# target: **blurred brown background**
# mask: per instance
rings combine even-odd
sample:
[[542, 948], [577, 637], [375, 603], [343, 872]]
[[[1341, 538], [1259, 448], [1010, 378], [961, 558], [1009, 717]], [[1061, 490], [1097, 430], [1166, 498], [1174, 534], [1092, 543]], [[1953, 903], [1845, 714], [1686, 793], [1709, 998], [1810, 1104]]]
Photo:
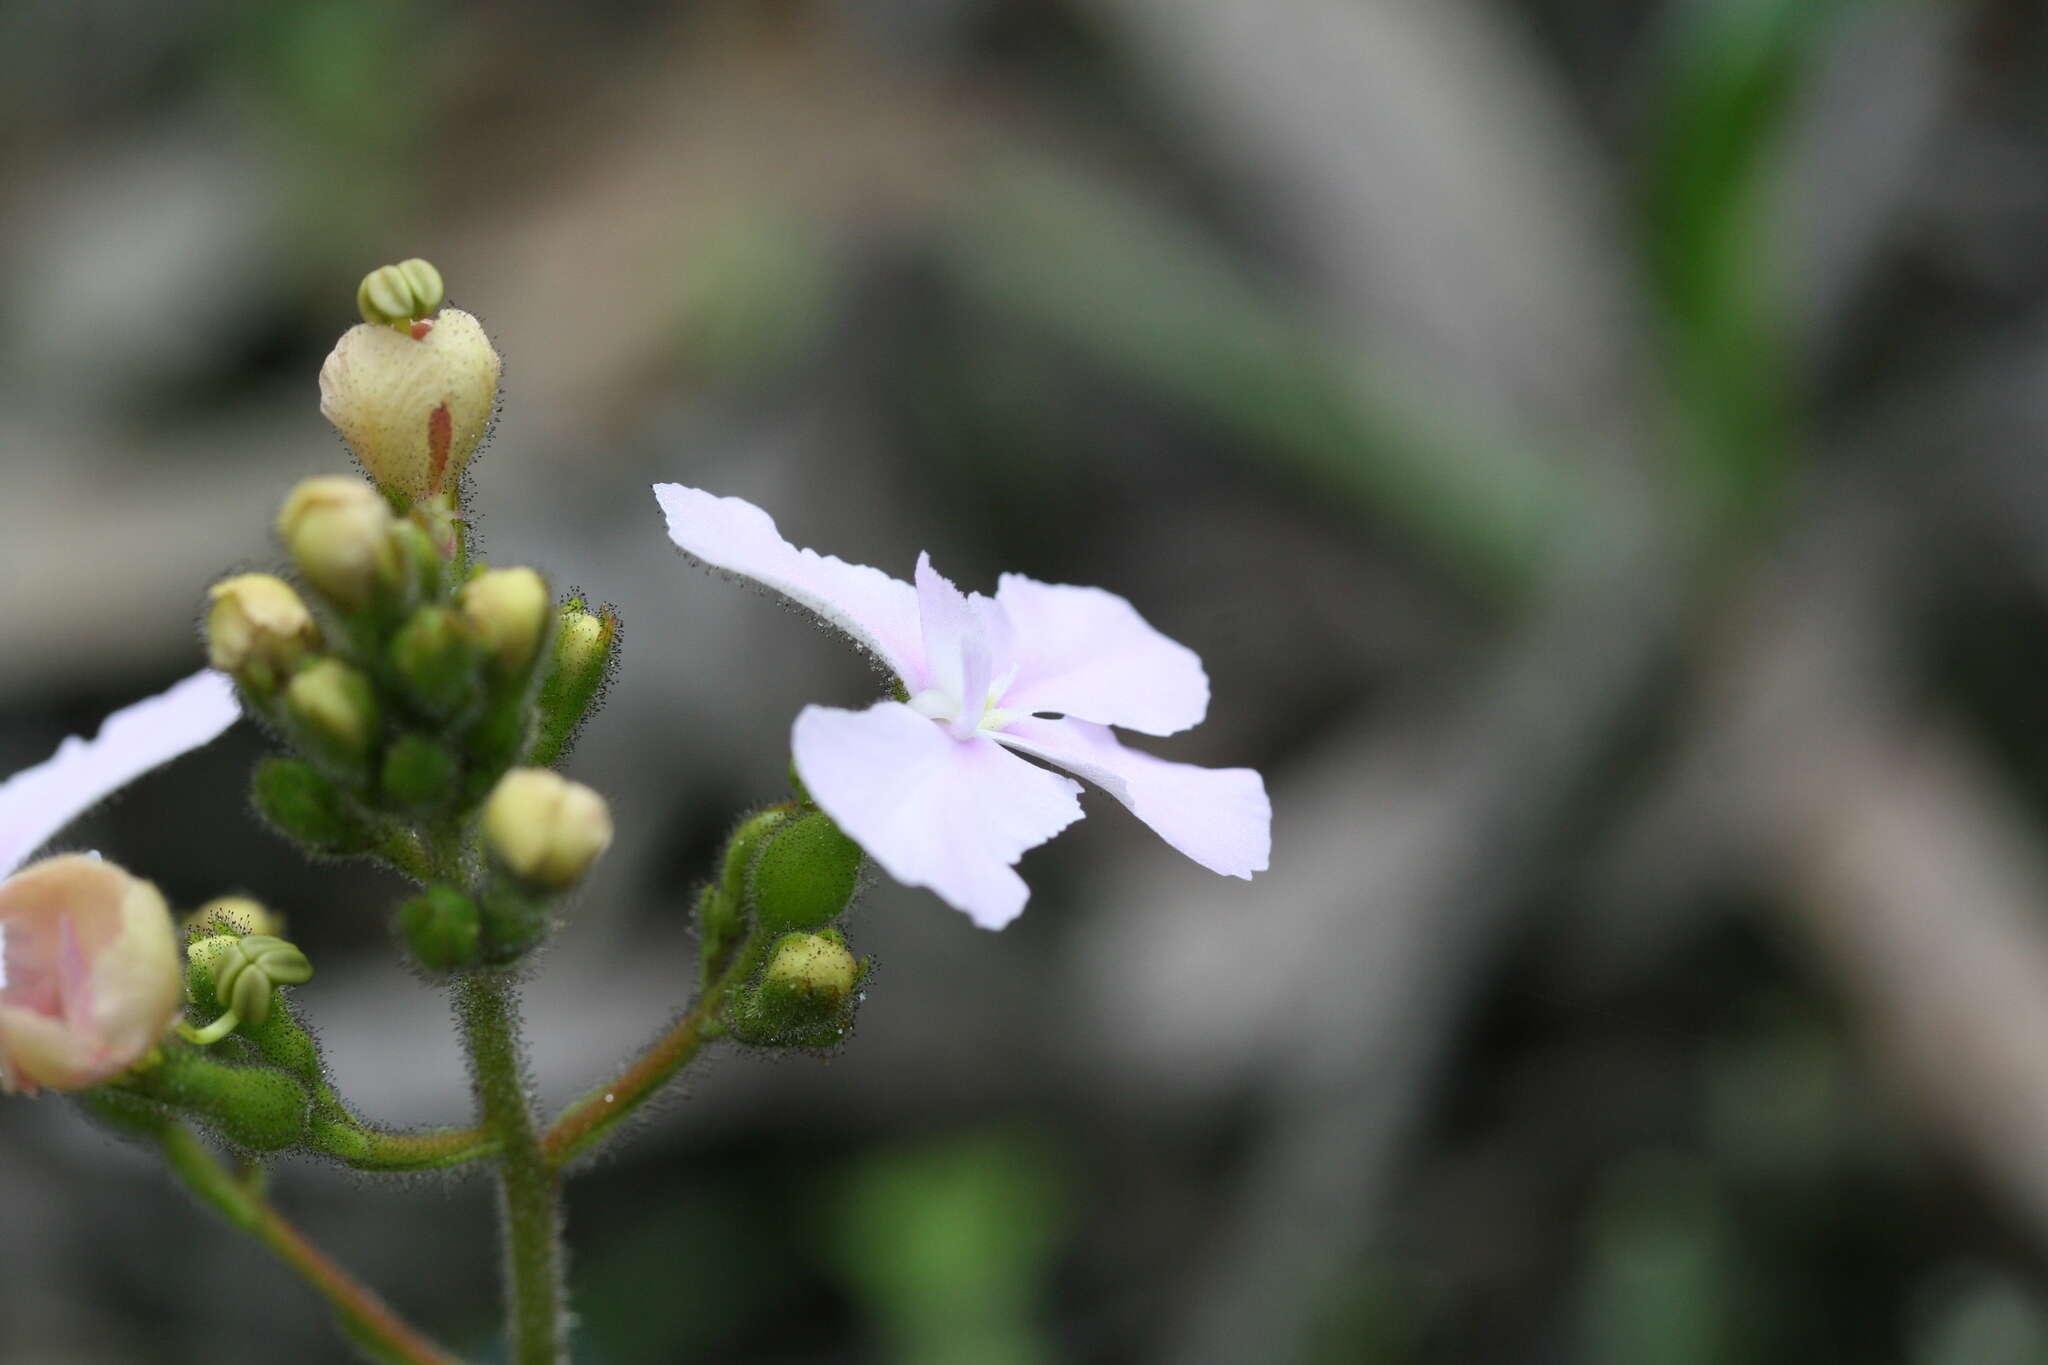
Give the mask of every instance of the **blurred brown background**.
[[[2048, 10], [2016, 0], [923, 0], [524, 6], [15, 0], [0, 24], [0, 770], [194, 668], [199, 595], [213, 576], [273, 560], [267, 523], [291, 482], [347, 460], [316, 410], [315, 374], [370, 266], [427, 255], [508, 360], [499, 431], [474, 470], [486, 555], [528, 562], [624, 612], [626, 667], [569, 769], [612, 795], [622, 836], [527, 993], [544, 1096], [560, 1103], [679, 1008], [694, 968], [685, 907], [735, 812], [780, 793], [789, 720], [806, 701], [861, 705], [873, 683], [850, 649], [674, 555], [646, 487], [674, 479], [761, 502], [795, 540], [906, 575], [920, 548], [967, 587], [1009, 570], [1119, 590], [1209, 664], [1213, 719], [1159, 752], [1263, 770], [1276, 799], [1274, 870], [1247, 886], [1186, 864], [1100, 794], [1088, 821], [1025, 861], [1032, 909], [999, 937], [894, 884], [875, 885], [848, 930], [880, 963], [855, 1040], [828, 1060], [721, 1054], [570, 1192], [584, 1361], [1245, 1362], [2014, 1365], [2048, 1359], [2048, 727], [2048, 465]], [[0, 1360], [44, 1365], [346, 1359], [310, 1294], [60, 1101], [0, 1104]], [[261, 738], [243, 730], [132, 791], [73, 831], [193, 903], [238, 888], [283, 907], [321, 974], [300, 993], [347, 1095], [387, 1123], [455, 1121], [468, 1104], [442, 998], [395, 966], [383, 916], [399, 887], [356, 866], [307, 868], [248, 814], [243, 784]], [[279, 1202], [437, 1336], [484, 1358], [495, 1324], [488, 1188], [474, 1179], [387, 1186], [288, 1163]]]

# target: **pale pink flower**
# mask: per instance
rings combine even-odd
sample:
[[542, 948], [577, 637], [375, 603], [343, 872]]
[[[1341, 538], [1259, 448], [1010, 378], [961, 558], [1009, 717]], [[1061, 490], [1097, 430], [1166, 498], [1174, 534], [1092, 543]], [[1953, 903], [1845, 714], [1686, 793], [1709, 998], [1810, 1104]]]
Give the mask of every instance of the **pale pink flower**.
[[1126, 600], [1102, 589], [1045, 584], [1012, 573], [1001, 576], [995, 597], [961, 593], [920, 555], [913, 584], [789, 544], [766, 513], [744, 501], [665, 483], [654, 486], [673, 540], [692, 557], [768, 586], [852, 637], [900, 679], [909, 700], [880, 702], [864, 711], [806, 706], [792, 727], [794, 765], [814, 800], [897, 881], [929, 888], [985, 928], [1000, 929], [1022, 912], [1029, 890], [1013, 868], [1023, 854], [1081, 817], [1078, 783], [1018, 756], [1025, 754], [1085, 778], [1114, 796], [1176, 849], [1212, 871], [1247, 878], [1268, 866], [1271, 807], [1260, 776], [1250, 769], [1211, 769], [1168, 761], [1122, 746], [1110, 726], [1165, 736], [1198, 724], [1207, 710], [1208, 683], [1197, 655], [1153, 629]]
[[90, 855], [67, 855], [40, 861], [0, 883], [0, 942], [5, 964], [4, 985], [0, 985], [0, 1091], [32, 1094], [39, 1089], [78, 1090], [97, 1084], [133, 1067], [163, 1037], [178, 1015], [183, 993], [182, 959], [168, 908], [155, 886]]
[[74, 737], [64, 740], [53, 757], [0, 783], [0, 878], [11, 872], [81, 813], [146, 772], [216, 738], [240, 714], [232, 684], [223, 673], [207, 670], [188, 678], [163, 693], [115, 712], [104, 722], [97, 737], [89, 741]]

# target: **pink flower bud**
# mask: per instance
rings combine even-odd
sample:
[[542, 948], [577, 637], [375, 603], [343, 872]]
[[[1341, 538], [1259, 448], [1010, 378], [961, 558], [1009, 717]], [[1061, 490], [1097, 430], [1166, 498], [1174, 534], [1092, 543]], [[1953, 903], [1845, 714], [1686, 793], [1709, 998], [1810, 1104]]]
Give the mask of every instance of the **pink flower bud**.
[[184, 993], [182, 963], [169, 911], [158, 889], [115, 865], [89, 856], [66, 855], [34, 863], [0, 885], [0, 1091], [34, 1093], [40, 1088], [68, 1091], [84, 1089], [121, 1074], [142, 1059], [173, 1024]]

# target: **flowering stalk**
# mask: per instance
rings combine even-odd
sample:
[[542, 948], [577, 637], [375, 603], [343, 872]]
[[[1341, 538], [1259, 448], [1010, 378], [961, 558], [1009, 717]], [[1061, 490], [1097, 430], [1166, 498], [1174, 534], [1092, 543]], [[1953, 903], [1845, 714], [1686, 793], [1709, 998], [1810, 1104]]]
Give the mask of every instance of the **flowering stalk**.
[[478, 975], [458, 989], [458, 1012], [483, 1122], [499, 1141], [500, 1225], [508, 1282], [508, 1322], [512, 1365], [555, 1365], [567, 1359], [559, 1182], [554, 1164], [547, 1159], [532, 1115], [510, 982], [502, 976]]

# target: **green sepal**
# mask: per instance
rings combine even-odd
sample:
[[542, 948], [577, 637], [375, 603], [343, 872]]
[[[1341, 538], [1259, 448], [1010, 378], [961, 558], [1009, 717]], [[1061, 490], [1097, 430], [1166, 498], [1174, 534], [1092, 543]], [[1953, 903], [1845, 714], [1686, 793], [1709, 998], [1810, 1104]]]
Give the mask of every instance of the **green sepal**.
[[697, 917], [702, 982], [707, 984], [723, 967], [732, 948], [743, 935], [746, 923], [747, 876], [767, 837], [793, 815], [793, 806], [785, 804], [764, 809], [747, 817], [729, 837], [721, 861], [720, 879], [699, 893]]
[[381, 785], [384, 796], [396, 805], [417, 810], [433, 810], [442, 807], [453, 797], [460, 777], [459, 760], [442, 745], [422, 735], [411, 734], [402, 736], [386, 749], [382, 765]]
[[554, 923], [548, 900], [532, 895], [509, 882], [487, 889], [479, 899], [480, 936], [479, 955], [483, 964], [502, 966], [516, 962], [545, 938]]
[[445, 720], [458, 714], [473, 702], [479, 686], [482, 649], [462, 615], [447, 606], [424, 606], [412, 614], [393, 636], [386, 655], [408, 699], [426, 714]]
[[858, 889], [864, 853], [823, 811], [811, 811], [777, 827], [752, 865], [748, 878], [749, 901], [760, 927], [767, 932], [821, 929], [843, 914]]
[[291, 1075], [267, 1067], [239, 1066], [220, 1061], [200, 1049], [179, 1045], [166, 1045], [159, 1065], [124, 1082], [125, 1087], [139, 1096], [193, 1115], [234, 1145], [256, 1151], [278, 1151], [299, 1144], [305, 1135], [311, 1103], [307, 1086]]
[[249, 1042], [266, 1062], [297, 1077], [317, 1095], [326, 1088], [327, 1082], [320, 1052], [314, 1039], [299, 1021], [290, 1006], [280, 999], [260, 1024], [244, 1023], [238, 1031], [239, 1036]]
[[162, 1133], [172, 1121], [159, 1106], [117, 1085], [101, 1085], [77, 1095], [83, 1112], [101, 1125], [118, 1133], [134, 1136], [154, 1137]]
[[377, 845], [377, 834], [339, 786], [309, 763], [298, 759], [266, 758], [256, 765], [251, 790], [258, 813], [281, 833], [304, 844], [314, 852], [346, 856], [364, 852]]
[[449, 972], [476, 965], [480, 958], [481, 920], [477, 905], [467, 896], [450, 886], [438, 885], [409, 900], [399, 909], [399, 928], [410, 953], [419, 966], [430, 972]]
[[602, 692], [617, 655], [620, 623], [616, 611], [608, 607], [590, 614], [581, 598], [572, 598], [559, 610], [547, 671], [537, 698], [538, 732], [526, 761], [535, 766], [551, 766], [565, 754]]

